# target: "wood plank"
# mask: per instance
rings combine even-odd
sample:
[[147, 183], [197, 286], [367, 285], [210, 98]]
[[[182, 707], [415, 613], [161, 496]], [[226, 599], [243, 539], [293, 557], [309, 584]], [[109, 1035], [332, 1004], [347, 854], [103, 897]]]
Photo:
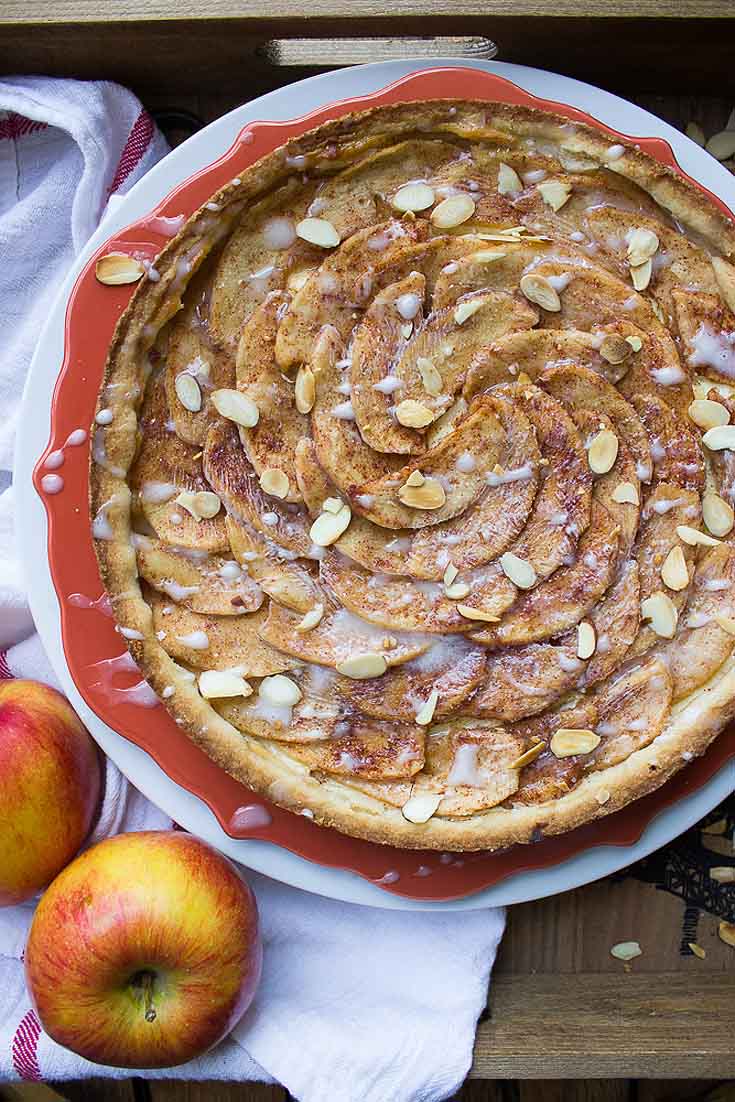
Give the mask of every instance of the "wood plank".
[[[26, 23], [103, 22], [115, 21], [201, 19], [233, 19], [253, 22], [265, 19], [291, 19], [304, 15], [304, 6], [291, 0], [250, 0], [246, 6], [238, 0], [212, 0], [205, 6], [194, 0], [4, 0], [0, 15], [0, 21]], [[573, 17], [702, 19], [735, 17], [731, 0], [560, 0], [513, 0], [513, 15], [525, 17]], [[425, 18], [427, 10], [426, 0], [351, 0], [347, 9], [349, 19]], [[431, 9], [433, 16], [456, 18], [502, 16], [509, 12], [508, 0], [432, 0]], [[340, 19], [345, 22], [345, 0], [313, 0], [308, 6], [309, 19]]]
[[690, 977], [693, 984], [705, 985], [710, 974], [729, 973], [735, 993], [735, 952], [717, 937], [718, 919], [706, 914], [700, 915], [691, 936], [707, 952], [704, 961], [688, 953], [683, 955], [685, 904], [677, 897], [631, 878], [619, 881], [607, 880], [552, 898], [512, 908], [496, 966], [496, 975], [528, 975], [536, 972], [548, 974], [590, 973], [620, 975], [621, 964], [610, 955], [610, 948], [618, 942], [632, 940], [640, 942], [644, 954], [635, 961], [635, 973], [679, 972]]
[[[288, 36], [437, 35], [480, 35], [496, 41], [501, 60], [554, 69], [629, 97], [646, 93], [688, 95], [717, 93], [724, 98], [735, 98], [735, 68], [732, 64], [732, 20], [660, 20], [645, 29], [638, 19], [600, 21], [592, 33], [588, 18], [564, 19], [564, 52], [549, 55], [549, 43], [561, 30], [555, 17], [529, 18], [513, 14], [502, 18], [436, 18], [432, 13], [420, 18], [358, 22], [294, 17], [287, 27]], [[165, 93], [170, 107], [182, 96], [216, 91], [239, 103], [316, 70], [302, 66], [287, 73], [269, 64], [262, 52], [268, 40], [284, 37], [284, 24], [276, 19], [230, 21], [223, 19], [89, 23], [37, 23], [31, 28], [18, 21], [3, 23], [0, 15], [0, 56], [13, 57], [13, 72], [116, 80], [132, 88], [143, 99]], [[687, 57], [684, 69], [672, 64], [672, 57]]]
[[491, 1017], [478, 1028], [471, 1076], [478, 1079], [619, 1077], [636, 1078], [735, 1077], [735, 1049], [731, 1040], [735, 1031], [735, 984], [731, 976], [712, 973], [698, 985], [687, 975], [664, 973], [654, 976], [632, 972], [615, 975], [580, 974], [574, 975], [496, 976], [491, 987]]
[[288, 1094], [283, 1087], [252, 1083], [190, 1082], [178, 1080], [165, 1081], [149, 1080], [147, 1084], [150, 1102], [287, 1102]]
[[[704, 1080], [642, 1080], [636, 1084], [636, 1102], [690, 1102], [694, 1098], [701, 1102], [716, 1102], [709, 1092], [718, 1086], [717, 1080], [708, 1079]], [[727, 1102], [724, 1097], [719, 1102]]]
[[514, 1084], [513, 1102], [632, 1102], [631, 1082], [624, 1079], [591, 1079], [587, 1080], [546, 1080], [520, 1081]]
[[[86, 1080], [70, 1081], [53, 1084], [53, 1088], [56, 1098], [70, 1102], [139, 1102], [140, 1097], [145, 1098], [145, 1082], [141, 1079], [129, 1079], [121, 1080], [105, 1079], [100, 1077]], [[30, 1095], [26, 1102], [35, 1102]], [[22, 1089], [31, 1089], [29, 1086]]]

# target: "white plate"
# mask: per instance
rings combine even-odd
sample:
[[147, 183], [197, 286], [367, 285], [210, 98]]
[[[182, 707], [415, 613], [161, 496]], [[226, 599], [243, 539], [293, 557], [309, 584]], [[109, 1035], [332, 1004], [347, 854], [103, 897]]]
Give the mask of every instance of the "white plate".
[[[457, 63], [451, 59], [426, 62], [395, 61], [341, 70], [308, 79], [270, 93], [223, 116], [186, 141], [149, 172], [107, 216], [76, 261], [47, 320], [26, 384], [15, 459], [16, 502], [21, 558], [28, 569], [28, 586], [33, 617], [59, 680], [82, 719], [107, 754], [147, 797], [183, 826], [248, 867], [295, 886], [344, 901], [398, 909], [473, 909], [494, 904], [519, 903], [568, 890], [605, 876], [659, 848], [697, 821], [735, 788], [735, 762], [724, 766], [703, 788], [656, 816], [638, 843], [630, 847], [607, 846], [591, 849], [552, 868], [520, 873], [466, 899], [447, 903], [420, 903], [389, 894], [353, 873], [322, 867], [266, 842], [233, 840], [221, 828], [205, 804], [169, 779], [143, 750], [119, 736], [90, 710], [75, 688], [66, 665], [61, 640], [59, 608], [46, 557], [46, 518], [44, 509], [30, 482], [33, 468], [49, 437], [51, 395], [63, 358], [65, 309], [72, 286], [90, 255], [115, 231], [150, 212], [174, 186], [224, 153], [247, 121], [284, 120], [302, 115], [331, 102], [375, 91], [413, 71]], [[613, 95], [576, 80], [534, 69], [501, 63], [465, 62], [461, 65], [496, 72], [538, 96], [579, 107], [619, 131], [638, 136], [661, 136], [669, 141], [682, 168], [735, 208], [735, 180], [726, 170], [681, 133], [649, 113]]]

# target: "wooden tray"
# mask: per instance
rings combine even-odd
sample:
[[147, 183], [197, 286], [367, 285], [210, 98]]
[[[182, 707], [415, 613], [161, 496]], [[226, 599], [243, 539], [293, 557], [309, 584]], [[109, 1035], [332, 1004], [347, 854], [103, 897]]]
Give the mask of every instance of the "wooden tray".
[[[536, 0], [412, 0], [313, 0], [308, 6], [289, 0], [248, 0], [212, 0], [205, 6], [186, 0], [5, 0], [0, 8], [0, 59], [12, 58], [13, 71], [117, 79], [132, 87], [152, 112], [177, 109], [167, 120], [184, 134], [193, 116], [205, 123], [255, 95], [330, 64], [330, 57], [290, 51], [306, 64], [288, 68], [270, 64], [267, 43], [274, 39], [424, 35], [485, 36], [499, 45], [499, 59], [546, 67], [610, 88], [683, 128], [693, 118], [710, 134], [724, 126], [735, 103], [735, 4], [730, 0]], [[691, 915], [683, 901], [631, 878], [605, 881], [553, 899], [513, 908], [494, 977], [487, 1019], [479, 1025], [472, 1076], [481, 1080], [670, 1077], [715, 1080], [735, 1075], [735, 952], [717, 940], [715, 918]], [[283, 1102], [286, 1093], [273, 1088], [180, 1087], [157, 1085], [148, 1094], [141, 1085], [106, 1084], [105, 1088], [63, 1088], [65, 1097], [90, 1099], [204, 1099]], [[465, 1091], [467, 1099], [541, 1099], [551, 1094], [487, 1083]], [[608, 954], [612, 943], [629, 939], [639, 940], [644, 950], [629, 972]], [[618, 1090], [563, 1091], [552, 1097], [618, 1099], [631, 1097], [623, 1083]], [[631, 1095], [645, 1101], [669, 1096], [653, 1085]], [[363, 40], [355, 45], [355, 59], [371, 58], [371, 45]], [[686, 949], [690, 938], [707, 949], [704, 961]]]

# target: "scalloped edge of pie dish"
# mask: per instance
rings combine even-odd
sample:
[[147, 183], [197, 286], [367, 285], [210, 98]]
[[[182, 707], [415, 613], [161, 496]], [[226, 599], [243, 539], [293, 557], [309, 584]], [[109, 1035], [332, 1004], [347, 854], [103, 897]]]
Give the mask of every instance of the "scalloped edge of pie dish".
[[[425, 847], [428, 842], [438, 847], [452, 847], [459, 845], [473, 849], [478, 845], [487, 846], [487, 832], [478, 840], [475, 831], [467, 833], [467, 821], [454, 822], [450, 820], [433, 820], [418, 831], [403, 819], [399, 810], [386, 808], [385, 804], [360, 797], [359, 802], [366, 806], [362, 809], [367, 823], [368, 836], [376, 840], [376, 834], [374, 829], [376, 812], [384, 819], [396, 819], [401, 821], [393, 824], [387, 836], [381, 836], [380, 841], [402, 845], [414, 845]], [[685, 727], [689, 734], [687, 753], [701, 753], [716, 732], [712, 730], [712, 715], [725, 701], [732, 702], [732, 696], [735, 683], [727, 670], [727, 677], [721, 668], [722, 677], [714, 678], [710, 686], [699, 692], [711, 693], [709, 704], [702, 714], [700, 726], [696, 732], [696, 739], [693, 738], [694, 728], [687, 719]], [[596, 814], [606, 814], [627, 803], [630, 798], [636, 799], [658, 785], [675, 771], [680, 764], [679, 750], [667, 746], [667, 760], [661, 761], [658, 754], [656, 774], [652, 770], [639, 780], [635, 796], [618, 801], [613, 796], [603, 809], [595, 800]], [[586, 812], [591, 809], [591, 802], [594, 798], [594, 793], [586, 782], [594, 778], [587, 778], [569, 797], [564, 797], [562, 801], [556, 801], [556, 808], [564, 801], [569, 800], [568, 808], [565, 812], [563, 819], [557, 819], [555, 824], [543, 822], [544, 831], [551, 834], [555, 829], [569, 830], [579, 822], [590, 820], [591, 815]], [[516, 841], [529, 840], [540, 824], [539, 820], [545, 817], [538, 815], [538, 808], [527, 808], [522, 812], [533, 812], [530, 818], [528, 814], [523, 814], [523, 821], [516, 830], [496, 832], [494, 827], [493, 841], [495, 845], [506, 845]], [[605, 775], [608, 779], [618, 768], [622, 775], [626, 773], [624, 767], [635, 760], [636, 767], [641, 766], [647, 770], [653, 763], [652, 756], [645, 756], [652, 746], [663, 747], [664, 741], [676, 743], [683, 719], [657, 738], [656, 743], [632, 756], [614, 770], [606, 770]], [[332, 105], [314, 113], [309, 119], [297, 120], [291, 123], [253, 123], [245, 129], [256, 133], [259, 126], [274, 128], [283, 128], [294, 127], [301, 133], [306, 122], [314, 120], [314, 115], [334, 114], [342, 119], [354, 102], [345, 101], [338, 105]], [[264, 780], [268, 775], [268, 756], [271, 752], [266, 746], [256, 745], [252, 750], [252, 756], [248, 767], [253, 770], [248, 775], [249, 779]], [[315, 809], [312, 787], [324, 790], [330, 783], [309, 781], [296, 777], [296, 785], [293, 792], [304, 792], [304, 798], [298, 801], [300, 805]], [[365, 97], [359, 97], [359, 102], [372, 101], [398, 86], [405, 90], [418, 79], [440, 71], [423, 71], [401, 79], [397, 84]], [[201, 182], [203, 176], [209, 177], [210, 171], [228, 160], [231, 151], [212, 166], [194, 176], [191, 181], [176, 189], [159, 207], [159, 213], [166, 209], [171, 209], [170, 203], [173, 196], [180, 195], [182, 189], [194, 183]], [[472, 818], [483, 824], [483, 831], [487, 828], [488, 820], [498, 820], [509, 813], [498, 808]], [[427, 828], [435, 833], [435, 828], [448, 828], [452, 831], [452, 842], [445, 837], [430, 840]], [[670, 148], [660, 139], [640, 139], [639, 144], [654, 142], [660, 147], [665, 144], [669, 153], [665, 161], [675, 163]], [[455, 79], [457, 72], [466, 73], [475, 82], [480, 78], [489, 75], [469, 68], [468, 71], [450, 71]], [[609, 138], [625, 137], [596, 122], [595, 129], [603, 129]], [[354, 835], [358, 833], [355, 829], [354, 811], [348, 811], [349, 833]], [[514, 86], [510, 86], [522, 100], [534, 100], [542, 102]], [[212, 186], [207, 182], [203, 195], [202, 202], [213, 197]], [[704, 202], [704, 218], [712, 217], [712, 207], [709, 202]], [[335, 786], [346, 790], [353, 801], [358, 794], [344, 786]], [[225, 754], [225, 759], [220, 761], [227, 769], [234, 765]], [[325, 816], [322, 821], [339, 825], [338, 819]], [[244, 736], [236, 731], [236, 740], [240, 749]], [[493, 75], [494, 83], [508, 84], [503, 79]], [[562, 107], [565, 117], [573, 114], [572, 110]], [[143, 666], [150, 666], [149, 659], [141, 656]], [[404, 837], [404, 828], [408, 828], [412, 838]], [[282, 777], [283, 764], [280, 760], [278, 776]], [[490, 94], [486, 93], [482, 96], [466, 97], [487, 99]], [[234, 732], [234, 728], [225, 723], [228, 732]], [[698, 192], [704, 191], [699, 185], [695, 185]], [[99, 711], [99, 704], [96, 700], [93, 705]], [[122, 235], [116, 235], [116, 241], [119, 241]], [[50, 504], [46, 498], [45, 503], [47, 509]], [[248, 742], [256, 743], [255, 739], [248, 739]], [[578, 117], [584, 112], [574, 112]], [[601, 137], [596, 133], [597, 140], [602, 141]], [[716, 201], [718, 206], [724, 206], [720, 201]], [[689, 706], [686, 711], [688, 716], [691, 710]], [[254, 139], [251, 148], [257, 146]], [[39, 468], [36, 468], [36, 476], [39, 476]], [[282, 800], [289, 806], [290, 801]], [[274, 136], [271, 128], [269, 136]], [[175, 239], [170, 248], [176, 245]], [[723, 724], [728, 717], [724, 715]], [[409, 98], [401, 95], [400, 99]], [[48, 509], [51, 518], [52, 510]], [[608, 788], [608, 780], [604, 786]], [[265, 833], [259, 836], [269, 836]], [[534, 817], [533, 825], [530, 821]], [[644, 829], [645, 822], [640, 829]]]

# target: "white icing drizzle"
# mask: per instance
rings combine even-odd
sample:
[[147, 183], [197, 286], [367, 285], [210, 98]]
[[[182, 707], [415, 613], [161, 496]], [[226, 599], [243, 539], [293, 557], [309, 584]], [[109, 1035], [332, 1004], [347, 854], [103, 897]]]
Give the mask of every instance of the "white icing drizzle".
[[447, 785], [466, 785], [474, 787], [482, 787], [483, 780], [477, 764], [477, 758], [480, 746], [476, 744], [462, 744], [457, 750], [447, 780]]

